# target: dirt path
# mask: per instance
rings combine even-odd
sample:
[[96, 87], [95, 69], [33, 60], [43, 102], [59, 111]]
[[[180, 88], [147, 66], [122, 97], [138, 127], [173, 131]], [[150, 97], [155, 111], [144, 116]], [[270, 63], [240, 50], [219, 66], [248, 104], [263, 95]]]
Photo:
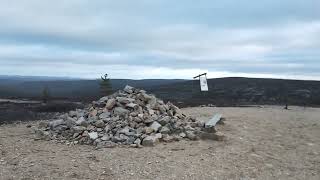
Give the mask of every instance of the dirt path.
[[295, 107], [287, 112], [279, 107], [266, 107], [264, 108], [188, 108], [182, 110], [187, 114], [195, 116], [204, 120], [208, 119], [216, 112], [222, 113], [227, 119], [225, 126], [219, 126], [218, 130], [227, 136], [227, 140], [223, 142], [205, 141], [184, 141], [158, 145], [152, 148], [135, 149], [131, 148], [117, 148], [96, 150], [92, 147], [86, 146], [71, 146], [44, 141], [33, 141], [32, 128], [26, 128], [26, 124], [12, 125], [4, 125], [0, 127], [0, 180], [15, 179], [125, 179], [230, 179], [320, 179], [320, 109]]

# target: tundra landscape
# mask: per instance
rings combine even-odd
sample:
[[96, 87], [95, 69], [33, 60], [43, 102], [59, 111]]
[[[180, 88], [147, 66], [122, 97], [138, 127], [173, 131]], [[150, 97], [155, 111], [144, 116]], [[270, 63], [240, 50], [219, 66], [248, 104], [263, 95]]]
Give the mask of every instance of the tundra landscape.
[[123, 180], [132, 179], [181, 180], [320, 180], [320, 0], [222, 0], [185, 0], [181, 1], [163, 0], [97, 0], [93, 1], [85, 0], [0, 0], [0, 180], [76, 180], [80, 179]]
[[[1, 156], [0, 161], [1, 170], [0, 179], [174, 179], [319, 179], [320, 145], [318, 141], [320, 137], [319, 122], [320, 109], [308, 106], [294, 106], [290, 105], [288, 110], [278, 105], [255, 105], [241, 104], [236, 107], [217, 107], [213, 104], [177, 109], [177, 107], [159, 99], [151, 99], [156, 96], [145, 94], [145, 91], [126, 86], [124, 90], [118, 91], [114, 94], [100, 99], [91, 103], [53, 100], [53, 104], [35, 100], [18, 100], [2, 99], [2, 116], [7, 120], [1, 120], [0, 137]], [[214, 126], [214, 134], [207, 134], [210, 138], [203, 138], [201, 134], [197, 134], [198, 130], [208, 132], [201, 127], [216, 114], [222, 114], [224, 121]], [[147, 118], [139, 120], [139, 107]], [[68, 126], [69, 118], [75, 125]], [[12, 116], [13, 112], [19, 112], [18, 116]], [[25, 118], [21, 118], [25, 113], [30, 115]], [[170, 108], [162, 111], [161, 108], [166, 107]], [[123, 113], [131, 113], [123, 117]], [[178, 123], [187, 123], [182, 126]], [[99, 116], [98, 119], [92, 116]]]
[[213, 108], [215, 107], [189, 108], [182, 109], [183, 113], [194, 116], [206, 122], [214, 113], [222, 113], [226, 119], [225, 124], [217, 126], [217, 130], [226, 136], [226, 140], [222, 141], [201, 140], [197, 141], [183, 140], [177, 142], [161, 143], [153, 147], [133, 148], [120, 147], [96, 149], [87, 145], [70, 145], [41, 140], [34, 140], [34, 129], [38, 122], [29, 122], [4, 125], [0, 126], [0, 147], [1, 151], [0, 166], [0, 179], [312, 179], [316, 180], [320, 178], [320, 155], [319, 108], [292, 107], [289, 111], [277, 106], [265, 106], [263, 107], [248, 107], [244, 108], [234, 107]]

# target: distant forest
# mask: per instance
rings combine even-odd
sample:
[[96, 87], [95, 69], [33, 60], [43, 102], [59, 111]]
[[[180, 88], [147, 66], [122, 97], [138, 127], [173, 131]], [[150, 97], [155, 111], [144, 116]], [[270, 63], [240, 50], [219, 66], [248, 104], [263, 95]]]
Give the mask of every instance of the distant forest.
[[[277, 104], [282, 105], [287, 103], [293, 105], [301, 105], [316, 106], [320, 105], [320, 81], [285, 80], [277, 79], [241, 78], [234, 78], [232, 77], [228, 78], [208, 79], [209, 92], [200, 92], [199, 82], [195, 80], [181, 80], [177, 79], [173, 80], [157, 79], [136, 80], [122, 79], [111, 79], [113, 91], [121, 89], [127, 84], [139, 88], [144, 89], [167, 101], [172, 101], [181, 106], [193, 106], [205, 104], [211, 104], [219, 106], [232, 106], [254, 104]], [[51, 99], [58, 99], [74, 101], [89, 102], [100, 98], [99, 87], [99, 80], [87, 80], [59, 78], [33, 77], [7, 76], [0, 76], [0, 98], [18, 98], [41, 99], [44, 88], [47, 88]]]

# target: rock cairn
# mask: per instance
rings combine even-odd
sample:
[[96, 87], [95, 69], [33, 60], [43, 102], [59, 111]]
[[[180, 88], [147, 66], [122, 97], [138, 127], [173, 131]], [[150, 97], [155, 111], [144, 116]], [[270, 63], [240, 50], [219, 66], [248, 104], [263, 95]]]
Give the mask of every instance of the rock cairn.
[[40, 122], [36, 132], [40, 137], [49, 140], [56, 140], [72, 144], [86, 144], [95, 145], [99, 147], [113, 147], [117, 145], [129, 145], [133, 147], [148, 146], [152, 146], [161, 141], [166, 142], [177, 141], [184, 138], [192, 140], [196, 140], [200, 137], [197, 132], [203, 131], [204, 123], [183, 114], [180, 109], [170, 102], [166, 103], [152, 95], [146, 93], [146, 91], [137, 89], [126, 85], [125, 88], [109, 96], [103, 97], [99, 100], [94, 102], [84, 109], [80, 109], [61, 115], [54, 120], [47, 122]]

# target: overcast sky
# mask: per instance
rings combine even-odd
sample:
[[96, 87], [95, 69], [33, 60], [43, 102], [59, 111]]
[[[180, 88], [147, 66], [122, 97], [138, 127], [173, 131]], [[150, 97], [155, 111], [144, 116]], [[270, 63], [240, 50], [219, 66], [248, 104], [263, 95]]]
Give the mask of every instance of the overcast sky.
[[209, 78], [232, 76], [262, 77], [304, 79], [313, 79], [320, 80], [320, 0], [261, 0], [257, 1], [247, 0], [136, 0], [55, 0], [0, 0], [0, 75], [28, 75], [61, 76], [88, 78], [96, 78], [105, 73], [109, 73], [112, 78], [130, 78], [134, 79], [153, 78], [191, 78], [199, 73], [208, 72]]

